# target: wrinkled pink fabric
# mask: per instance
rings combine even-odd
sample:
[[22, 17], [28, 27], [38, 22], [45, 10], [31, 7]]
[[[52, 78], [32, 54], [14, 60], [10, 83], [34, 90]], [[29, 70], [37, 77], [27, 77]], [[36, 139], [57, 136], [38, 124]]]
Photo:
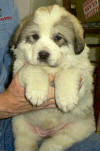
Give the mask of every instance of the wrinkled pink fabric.
[[54, 128], [50, 129], [45, 129], [45, 130], [39, 127], [40, 126], [35, 126], [31, 124], [30, 127], [31, 125], [31, 130], [36, 134], [40, 136], [40, 137], [44, 137], [51, 136], [62, 130], [66, 127], [70, 126], [72, 123], [73, 122], [68, 122], [70, 123], [65, 123], [58, 126]]

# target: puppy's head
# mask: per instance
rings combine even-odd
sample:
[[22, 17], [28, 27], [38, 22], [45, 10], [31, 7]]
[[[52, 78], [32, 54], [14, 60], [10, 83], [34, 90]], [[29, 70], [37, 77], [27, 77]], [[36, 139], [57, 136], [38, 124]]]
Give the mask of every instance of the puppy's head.
[[17, 58], [20, 58], [25, 60], [25, 61], [35, 65], [43, 65], [43, 64], [53, 67], [51, 66], [56, 67], [62, 64], [67, 61], [67, 57], [70, 56], [72, 57], [76, 55], [80, 55], [83, 51], [84, 49], [83, 30], [78, 20], [72, 15], [63, 8], [56, 5], [48, 7], [43, 7], [39, 8], [36, 12], [22, 22], [16, 34], [16, 36], [14, 40], [15, 46], [16, 47], [14, 51]]

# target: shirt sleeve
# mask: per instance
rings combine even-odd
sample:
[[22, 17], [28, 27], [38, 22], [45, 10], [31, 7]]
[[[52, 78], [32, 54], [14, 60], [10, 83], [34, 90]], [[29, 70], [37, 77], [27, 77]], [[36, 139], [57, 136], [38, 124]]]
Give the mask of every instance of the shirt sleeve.
[[13, 34], [20, 22], [19, 16], [17, 10], [16, 4], [15, 4], [14, 0], [0, 0], [0, 92], [4, 91], [4, 86], [8, 81], [9, 69], [11, 62], [10, 52], [9, 47], [9, 42]]
[[[16, 5], [14, 1], [15, 0], [0, 0], [0, 93], [2, 93], [3, 92], [5, 88], [5, 84], [8, 82], [9, 72], [9, 68], [11, 63], [11, 59], [9, 51], [9, 42], [11, 38], [12, 35], [19, 24], [20, 22], [18, 14]], [[8, 119], [0, 120], [0, 151], [14, 151], [14, 142], [12, 130], [11, 118]]]

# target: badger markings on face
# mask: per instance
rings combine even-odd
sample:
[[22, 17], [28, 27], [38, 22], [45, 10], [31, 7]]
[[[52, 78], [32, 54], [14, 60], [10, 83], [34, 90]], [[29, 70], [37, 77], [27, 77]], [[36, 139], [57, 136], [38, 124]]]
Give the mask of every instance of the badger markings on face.
[[75, 54], [79, 54], [83, 51], [85, 44], [84, 40], [77, 34], [79, 33], [76, 33], [75, 28], [73, 25], [73, 23], [70, 19], [69, 17], [63, 16], [62, 16], [59, 22], [56, 23], [54, 27], [56, 32], [57, 30], [59, 31], [57, 35], [57, 40], [54, 41], [58, 44], [58, 46], [62, 47], [63, 46], [68, 45], [68, 43], [73, 45]]

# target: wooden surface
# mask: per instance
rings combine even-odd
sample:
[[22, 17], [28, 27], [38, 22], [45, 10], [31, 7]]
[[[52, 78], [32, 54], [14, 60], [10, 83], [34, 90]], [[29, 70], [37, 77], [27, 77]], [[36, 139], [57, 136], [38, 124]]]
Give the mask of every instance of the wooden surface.
[[85, 32], [85, 33], [90, 34], [96, 34], [96, 36], [100, 35], [100, 28], [95, 28], [97, 27], [93, 28], [87, 28], [83, 27]]
[[71, 12], [71, 0], [63, 0], [63, 5], [67, 10]]
[[[95, 85], [94, 94], [95, 92], [94, 97], [94, 105], [95, 113], [96, 125], [97, 127], [98, 122], [98, 118], [100, 114], [100, 63], [99, 61], [98, 67], [97, 67], [95, 72], [96, 76]], [[87, 34], [95, 34], [95, 37], [99, 37], [97, 36], [100, 35], [100, 28], [89, 28], [83, 27], [85, 32], [85, 36]], [[71, 6], [71, 0], [63, 0], [63, 5], [66, 9], [72, 13], [75, 11], [72, 11]], [[96, 44], [92, 43], [94, 44], [89, 44], [89, 47], [100, 47], [100, 44]], [[75, 13], [73, 14], [76, 16], [77, 16]]]
[[94, 102], [95, 114], [96, 120], [96, 124], [98, 124], [98, 119], [100, 111], [100, 62], [99, 65], [97, 67], [95, 73], [96, 71], [96, 75], [95, 86], [95, 91]]

